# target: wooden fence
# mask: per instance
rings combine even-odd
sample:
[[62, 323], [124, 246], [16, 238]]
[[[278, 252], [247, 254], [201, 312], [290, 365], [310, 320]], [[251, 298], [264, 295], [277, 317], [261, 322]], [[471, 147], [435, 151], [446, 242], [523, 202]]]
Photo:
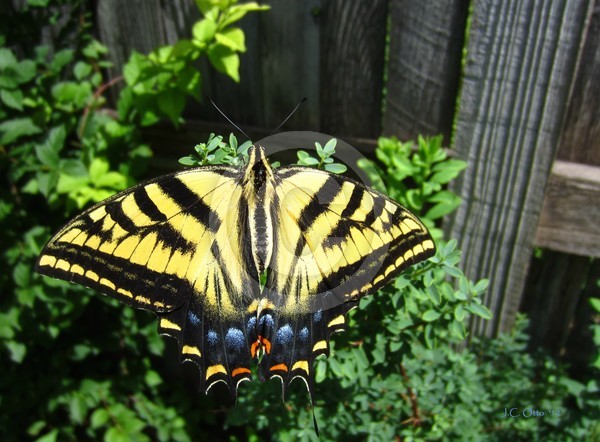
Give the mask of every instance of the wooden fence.
[[[521, 305], [533, 317], [536, 342], [554, 343], [555, 351], [564, 348], [574, 329], [574, 318], [584, 321], [587, 299], [593, 292], [600, 268], [590, 257], [600, 257], [600, 84], [598, 78], [600, 67], [600, 0], [421, 0], [282, 0], [269, 2], [273, 9], [246, 17], [242, 22], [248, 50], [241, 58], [241, 82], [237, 84], [203, 65], [203, 88], [235, 122], [261, 136], [276, 127], [302, 97], [310, 99], [284, 128], [328, 132], [369, 151], [380, 134], [395, 135], [402, 139], [414, 139], [419, 135], [444, 134], [446, 144], [468, 163], [468, 169], [453, 188], [465, 201], [456, 214], [445, 220], [446, 235], [459, 240], [465, 273], [473, 279], [488, 277], [492, 284], [485, 300], [496, 316], [490, 321], [474, 321], [472, 331], [490, 336], [510, 328]], [[133, 48], [143, 52], [190, 35], [191, 24], [199, 18], [192, 0], [101, 0], [97, 7], [97, 27], [102, 41], [109, 46], [117, 73]], [[189, 107], [190, 122], [181, 133], [151, 131], [151, 139], [158, 144], [167, 139], [161, 154], [176, 156], [168, 150], [178, 139], [184, 152], [206, 136], [201, 132], [222, 128], [222, 118], [206, 103]], [[534, 246], [551, 249], [528, 275]]]

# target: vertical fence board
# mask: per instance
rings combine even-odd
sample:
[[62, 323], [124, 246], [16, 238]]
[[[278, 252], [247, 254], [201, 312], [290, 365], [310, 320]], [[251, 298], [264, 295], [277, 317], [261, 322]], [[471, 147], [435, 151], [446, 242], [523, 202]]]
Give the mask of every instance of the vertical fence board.
[[574, 256], [559, 252], [544, 251], [540, 259], [533, 259], [527, 279], [526, 291], [527, 296], [523, 298], [521, 309], [530, 317], [530, 348], [543, 347], [555, 356], [567, 361], [577, 371], [579, 376], [583, 375], [596, 353], [590, 326], [593, 322], [595, 314], [590, 304], [590, 299], [600, 297], [600, 289], [596, 283], [600, 276], [600, 261], [580, 256]]
[[455, 110], [466, 21], [468, 12], [468, 0], [455, 0], [444, 2], [429, 0], [418, 2], [402, 0], [394, 0], [391, 4], [391, 22], [386, 107], [384, 119], [384, 134], [398, 136], [402, 139], [416, 139], [418, 134], [429, 135], [443, 134], [447, 143], [449, 142]]
[[123, 66], [127, 61], [132, 50], [136, 50], [143, 53], [147, 53], [159, 46], [165, 44], [161, 15], [160, 0], [135, 0], [124, 2], [117, 0], [103, 0], [97, 3], [97, 27], [101, 41], [109, 48], [111, 60], [114, 64], [110, 74], [115, 77], [121, 74]]
[[349, 136], [376, 138], [381, 134], [381, 114], [387, 8], [387, 0], [331, 0], [325, 2], [321, 22], [321, 73], [320, 77], [321, 105], [321, 130], [327, 133], [341, 134]]
[[459, 239], [465, 273], [473, 278], [489, 277], [492, 281], [485, 301], [495, 314], [493, 321], [473, 320], [473, 331], [480, 334], [494, 335], [511, 327], [518, 310], [542, 202], [544, 189], [557, 148], [565, 111], [589, 6], [589, 0], [547, 2], [535, 0], [518, 1], [481, 0], [473, 4], [473, 17], [455, 137], [455, 146], [460, 156], [468, 161], [468, 170], [453, 186], [464, 201], [446, 227], [450, 237]]
[[530, 320], [531, 347], [543, 346], [557, 356], [564, 352], [566, 343], [570, 333], [578, 304], [582, 295], [581, 287], [586, 283], [590, 259], [585, 257], [573, 257], [564, 253], [544, 250], [542, 259], [534, 260], [527, 277], [526, 294], [522, 301], [521, 310], [527, 314]]
[[[309, 99], [286, 125], [287, 129], [294, 128], [319, 130], [319, 95], [318, 84], [319, 74], [318, 53], [319, 31], [318, 18], [315, 14], [322, 0], [310, 0], [301, 2], [272, 2], [270, 11], [254, 13], [243, 19], [242, 26], [246, 34], [248, 51], [241, 56], [240, 83], [237, 84], [223, 75], [205, 67], [202, 74], [205, 79], [205, 92], [215, 98], [218, 103], [236, 123], [273, 128], [280, 124], [302, 97]], [[203, 109], [202, 117], [223, 121], [215, 112], [209, 109]]]
[[600, 31], [600, 0], [596, 0], [587, 31], [587, 36], [579, 63], [578, 72], [568, 110], [560, 148], [558, 154], [558, 159], [600, 166]]

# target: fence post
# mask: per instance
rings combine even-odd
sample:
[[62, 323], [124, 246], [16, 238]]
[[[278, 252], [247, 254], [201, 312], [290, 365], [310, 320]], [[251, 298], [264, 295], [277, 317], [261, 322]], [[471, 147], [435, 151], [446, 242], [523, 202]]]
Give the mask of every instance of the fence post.
[[454, 190], [465, 200], [446, 226], [448, 237], [458, 238], [463, 254], [463, 268], [469, 277], [475, 279], [486, 277], [491, 279], [490, 289], [485, 301], [495, 314], [494, 319], [488, 322], [473, 320], [472, 329], [475, 333], [492, 336], [511, 327], [519, 307], [547, 181], [558, 146], [585, 28], [593, 0], [559, 0], [550, 2], [538, 0], [478, 0], [473, 3], [472, 20], [458, 112], [454, 145], [460, 157], [468, 162], [467, 172], [454, 184]]

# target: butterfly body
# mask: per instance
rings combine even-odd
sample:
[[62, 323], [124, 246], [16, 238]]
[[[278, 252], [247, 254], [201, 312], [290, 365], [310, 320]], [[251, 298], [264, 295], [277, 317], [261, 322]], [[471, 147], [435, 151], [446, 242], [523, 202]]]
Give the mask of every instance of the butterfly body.
[[251, 379], [251, 361], [258, 358], [260, 379], [281, 378], [284, 395], [292, 380], [299, 376], [313, 393], [312, 363], [317, 355], [328, 354], [331, 333], [344, 329], [346, 314], [362, 297], [377, 290], [408, 266], [432, 256], [436, 248], [424, 225], [401, 205], [355, 181], [320, 170], [293, 166], [273, 170], [261, 147], [251, 147], [247, 167], [207, 166], [160, 177], [115, 195], [77, 216], [53, 237], [42, 252], [36, 268], [40, 273], [86, 285], [135, 307], [154, 311], [159, 318], [159, 332], [176, 338], [183, 360], [191, 360], [198, 364], [206, 391], [217, 382], [225, 382], [235, 395], [240, 382]]

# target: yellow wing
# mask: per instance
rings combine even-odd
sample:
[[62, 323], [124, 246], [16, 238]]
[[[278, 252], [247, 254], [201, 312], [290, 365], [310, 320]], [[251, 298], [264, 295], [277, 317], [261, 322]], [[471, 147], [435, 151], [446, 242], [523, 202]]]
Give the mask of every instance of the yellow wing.
[[330, 334], [345, 328], [346, 312], [355, 306], [360, 297], [376, 291], [409, 266], [432, 256], [435, 252], [435, 245], [428, 231], [417, 217], [391, 199], [350, 179], [319, 170], [299, 167], [290, 167], [276, 170], [276, 214], [277, 218], [270, 271], [266, 286], [276, 314], [271, 339], [273, 343], [270, 353], [261, 364], [261, 377], [280, 377], [283, 383], [284, 393], [292, 380], [297, 377], [304, 379], [311, 394], [313, 389], [312, 362], [318, 354], [328, 354]]
[[[159, 331], [177, 338], [183, 358], [196, 361], [203, 370], [209, 387], [219, 380], [235, 386], [241, 378], [249, 378], [249, 357], [242, 297], [251, 295], [256, 286], [243, 259], [244, 233], [240, 231], [243, 217], [242, 189], [239, 183], [240, 170], [227, 167], [204, 167], [161, 177], [122, 192], [82, 213], [60, 230], [45, 247], [38, 261], [37, 270], [42, 274], [78, 283], [90, 287], [135, 307], [154, 311], [160, 316]], [[225, 353], [226, 343], [232, 351]]]
[[[435, 253], [435, 246], [428, 231], [419, 219], [395, 201], [355, 181], [319, 170], [299, 167], [290, 167], [278, 171], [277, 195], [278, 199], [278, 235], [274, 245], [273, 272], [269, 287], [277, 293], [287, 293], [283, 310], [289, 313], [318, 310], [322, 306], [312, 304], [319, 298], [330, 296], [342, 302], [352, 301], [377, 290], [410, 265], [426, 259]], [[324, 305], [327, 309], [335, 305]]]

